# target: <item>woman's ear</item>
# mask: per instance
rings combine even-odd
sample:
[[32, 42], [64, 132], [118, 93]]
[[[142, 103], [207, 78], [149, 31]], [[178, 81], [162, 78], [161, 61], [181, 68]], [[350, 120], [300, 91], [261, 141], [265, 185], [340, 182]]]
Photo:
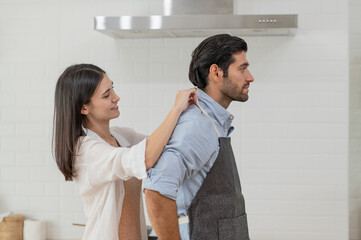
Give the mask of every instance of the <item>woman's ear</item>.
[[83, 105], [81, 109], [81, 114], [86, 115], [90, 112], [89, 111], [88, 106], [84, 105]]

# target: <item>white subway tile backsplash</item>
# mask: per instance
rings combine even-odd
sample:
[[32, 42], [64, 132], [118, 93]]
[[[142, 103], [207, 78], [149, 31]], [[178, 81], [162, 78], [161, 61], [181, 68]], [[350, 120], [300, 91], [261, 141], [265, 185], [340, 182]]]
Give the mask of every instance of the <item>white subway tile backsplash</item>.
[[16, 183], [16, 195], [27, 196], [41, 196], [45, 195], [45, 183], [38, 182], [34, 182], [28, 183], [29, 182], [24, 182], [22, 183]]
[[302, 123], [273, 123], [265, 124], [253, 123], [255, 124], [250, 123], [247, 128], [243, 130], [244, 135], [248, 138], [255, 138], [280, 139], [290, 138], [307, 139], [320, 138], [318, 139], [340, 138], [344, 139], [348, 138], [346, 129], [342, 126], [337, 124], [318, 124], [312, 123], [308, 124]]
[[57, 197], [61, 196], [60, 193], [60, 184], [58, 183], [45, 183], [45, 195], [48, 196]]
[[[276, 232], [276, 236], [275, 240], [278, 239], [288, 239], [299, 240], [308, 239], [326, 240], [330, 240], [347, 239], [347, 234], [339, 234], [337, 230], [333, 231], [329, 231], [325, 233], [321, 231], [320, 232], [316, 232], [304, 233], [303, 231], [297, 230], [295, 231], [282, 231]], [[312, 221], [317, 221], [317, 219], [312, 219]], [[262, 236], [267, 236], [268, 232], [267, 234]], [[259, 238], [262, 239], [267, 239], [265, 238]]]
[[132, 6], [132, 15], [138, 16], [141, 15], [149, 15], [150, 9], [151, 1], [147, 1], [141, 0], [143, 1], [138, 1], [133, 3]]
[[134, 66], [134, 75], [135, 77], [143, 80], [143, 79], [146, 80], [149, 75], [149, 71], [148, 64], [144, 63], [139, 63]]
[[64, 213], [66, 214], [62, 214], [60, 217], [60, 225], [62, 226], [69, 227], [71, 223], [75, 222], [74, 219], [74, 214], [70, 213]]
[[322, 6], [321, 4], [321, 0], [317, 0], [315, 1], [311, 0], [308, 0], [304, 1], [292, 1], [292, 3], [290, 5], [290, 12], [295, 13], [297, 13], [301, 15], [307, 15], [307, 16], [311, 14], [320, 15]]
[[45, 213], [55, 213], [59, 211], [59, 205], [60, 199], [57, 197], [47, 197], [44, 196], [40, 197], [32, 197], [30, 201], [31, 203], [31, 210], [36, 213], [36, 212]]
[[347, 109], [341, 108], [330, 109], [324, 108], [286, 108], [277, 108], [270, 109], [262, 108], [245, 109], [244, 114], [245, 115], [242, 120], [246, 122], [246, 123], [263, 122], [263, 119], [268, 119], [267, 123], [287, 122], [300, 123], [311, 123], [322, 124], [326, 123], [337, 124], [337, 123], [342, 125], [347, 119]]
[[[6, 166], [15, 166], [16, 164], [15, 152], [2, 152], [1, 150], [0, 155], [0, 165], [1, 167]], [[0, 143], [0, 148], [2, 144], [1, 145], [1, 140]]]
[[120, 49], [119, 55], [120, 53], [120, 60], [126, 62], [137, 62], [137, 66], [139, 62], [140, 63], [144, 63], [144, 64], [148, 63], [147, 60], [148, 60], [150, 55], [150, 51], [149, 47], [145, 46], [141, 47], [129, 47], [125, 48], [123, 45], [123, 41], [125, 40], [118, 40], [118, 46], [122, 47]]
[[248, 184], [242, 188], [248, 201], [261, 200], [261, 199], [269, 201], [271, 204], [272, 200], [293, 202], [296, 201], [303, 201], [307, 202], [312, 201], [325, 202], [335, 198], [336, 194], [341, 192], [336, 192], [334, 186], [322, 185], [315, 185], [311, 186], [307, 185], [293, 185], [285, 183], [281, 185], [266, 185], [256, 184], [258, 185]]
[[66, 213], [72, 213], [79, 212], [79, 209], [83, 209], [83, 206], [81, 201], [80, 198], [76, 197], [62, 197], [62, 201], [60, 203], [60, 211]]
[[348, 21], [346, 13], [339, 13], [337, 14], [328, 14], [320, 15], [322, 14], [316, 15], [318, 14], [312, 15], [308, 15], [304, 17], [300, 17], [300, 23], [299, 21], [300, 26], [314, 30], [319, 30], [324, 29], [329, 30], [333, 29], [338, 30], [344, 30], [348, 25]]
[[15, 130], [15, 124], [13, 123], [2, 123], [0, 126], [0, 136], [4, 137], [9, 136], [14, 134]]
[[45, 135], [45, 132], [44, 125], [39, 123], [19, 123], [17, 124], [16, 125], [16, 129], [15, 134], [19, 136], [36, 136], [36, 137]]
[[331, 14], [344, 13], [346, 14], [348, 10], [347, 5], [343, 0], [321, 0], [321, 13], [324, 14]]
[[15, 136], [5, 136], [1, 143], [1, 151], [6, 153], [6, 152], [10, 153], [11, 152], [29, 152], [30, 150], [30, 139], [18, 136], [14, 137]]
[[316, 216], [331, 217], [335, 216], [342, 215], [345, 210], [343, 206], [338, 206], [338, 203], [333, 201], [326, 202], [324, 201], [303, 201], [295, 200], [291, 201], [279, 200], [274, 200], [270, 206], [267, 201], [257, 200], [247, 205], [250, 211], [257, 215], [281, 215], [288, 214], [294, 216]]
[[343, 185], [347, 181], [346, 177], [342, 178], [342, 173], [345, 171], [339, 170], [327, 170], [323, 171], [317, 170], [305, 170], [307, 169], [299, 170], [293, 170], [289, 169], [285, 170], [279, 170], [259, 169], [255, 170], [251, 169], [243, 173], [242, 181], [248, 184], [260, 184], [265, 183], [263, 179], [267, 179], [267, 184], [274, 185], [288, 184], [293, 185]]
[[[1, 45], [0, 48], [1, 55], [0, 56], [0, 62], [1, 64], [6, 63], [25, 63], [30, 62], [30, 49], [21, 49], [16, 47], [6, 46]], [[1, 25], [3, 25], [0, 23], [0, 29], [5, 26], [1, 26]], [[1, 33], [1, 30], [0, 33], [2, 35], [7, 33]]]
[[0, 89], [4, 89], [2, 90], [0, 90], [0, 106], [3, 107], [13, 107], [15, 104], [15, 93], [13, 92], [6, 92], [5, 85], [4, 83], [4, 86], [1, 86], [0, 84]]
[[[12, 182], [0, 182], [0, 196], [14, 196], [16, 195], [16, 191], [14, 190], [16, 190], [15, 185], [16, 187], [16, 183]], [[2, 210], [0, 206], [0, 210], [4, 211], [3, 210], [3, 208]]]
[[16, 182], [29, 181], [30, 179], [30, 169], [24, 167], [18, 168], [20, 167], [12, 167], [8, 166], [10, 167], [2, 167], [1, 170], [1, 180], [5, 182], [9, 181], [12, 182]]
[[44, 136], [33, 136], [31, 139], [31, 144], [30, 142], [31, 147], [31, 151], [35, 152], [42, 151], [46, 152], [51, 150], [51, 138], [50, 136], [46, 136], [42, 135]]
[[239, 14], [260, 14], [259, 11], [260, 2], [258, 1], [245, 0], [241, 1], [234, 1], [234, 13]]
[[63, 180], [63, 177], [56, 167], [57, 166], [51, 166], [53, 167], [48, 166], [50, 167], [34, 167], [30, 169], [31, 175], [31, 179], [32, 181], [47, 182], [56, 182], [60, 180], [60, 179]]
[[44, 166], [45, 162], [45, 154], [42, 152], [25, 152], [23, 153], [16, 153], [16, 165], [20, 167], [25, 166]]
[[185, 67], [179, 65], [179, 63], [167, 63], [165, 66], [165, 78], [168, 79], [172, 79], [183, 76], [182, 77], [185, 82], [186, 81], [188, 80], [188, 69]]
[[16, 120], [16, 122], [24, 122], [28, 121], [29, 118], [30, 120], [30, 109], [23, 107], [16, 107], [14, 102], [14, 105], [11, 107], [2, 107], [1, 116], [0, 114], [1, 120], [2, 122], [9, 123], [14, 123], [14, 120]]
[[18, 196], [8, 195], [6, 197], [2, 196], [1, 197], [1, 203], [0, 208], [1, 212], [5, 212], [12, 211], [18, 213], [22, 213], [28, 211], [31, 209], [31, 205], [29, 200], [26, 198], [22, 196]]
[[30, 120], [33, 122], [41, 122], [52, 123], [53, 119], [53, 117], [54, 109], [47, 107], [31, 107], [30, 112]]
[[79, 195], [77, 189], [75, 188], [75, 184], [70, 182], [64, 182], [66, 183], [61, 183], [60, 186], [60, 196], [64, 196], [69, 197], [77, 196]]

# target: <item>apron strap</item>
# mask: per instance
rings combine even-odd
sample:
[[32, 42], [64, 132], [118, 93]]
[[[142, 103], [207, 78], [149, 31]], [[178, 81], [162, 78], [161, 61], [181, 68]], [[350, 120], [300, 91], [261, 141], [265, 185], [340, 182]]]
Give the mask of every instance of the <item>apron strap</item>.
[[206, 111], [200, 106], [198, 102], [196, 103], [195, 103], [200, 110], [210, 119], [212, 123], [217, 135], [219, 136], [217, 137], [221, 137], [221, 136], [213, 121]]

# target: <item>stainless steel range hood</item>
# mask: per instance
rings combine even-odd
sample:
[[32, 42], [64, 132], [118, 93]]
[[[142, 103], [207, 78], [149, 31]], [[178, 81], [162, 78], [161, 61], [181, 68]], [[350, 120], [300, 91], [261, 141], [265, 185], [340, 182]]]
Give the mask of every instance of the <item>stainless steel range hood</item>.
[[227, 33], [240, 36], [249, 35], [286, 35], [293, 34], [298, 26], [298, 14], [278, 15], [233, 15], [233, 0], [164, 0], [164, 15], [142, 16], [96, 16], [94, 29], [98, 31], [116, 38], [134, 38], [157, 37], [185, 37], [208, 36], [221, 33]]

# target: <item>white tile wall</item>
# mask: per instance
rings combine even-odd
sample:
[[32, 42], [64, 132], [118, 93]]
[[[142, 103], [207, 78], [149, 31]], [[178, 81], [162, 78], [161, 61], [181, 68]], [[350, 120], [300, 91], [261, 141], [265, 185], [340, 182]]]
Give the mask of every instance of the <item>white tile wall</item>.
[[350, 151], [349, 170], [350, 175], [349, 178], [349, 203], [350, 207], [349, 210], [350, 214], [349, 218], [350, 240], [361, 240], [361, 211], [360, 213], [361, 205], [361, 177], [361, 150], [361, 86], [360, 82], [361, 74], [361, 24], [360, 22], [361, 18], [359, 14], [361, 10], [361, 1], [351, 0], [349, 1], [350, 11], [349, 19], [350, 33], [349, 32], [350, 40], [350, 55], [349, 57], [350, 65], [350, 142], [349, 153]]
[[[232, 103], [229, 109], [235, 116], [232, 141], [240, 172], [248, 211], [251, 238], [255, 240], [348, 240], [348, 131], [349, 127], [348, 52], [348, 3], [342, 0], [291, 0], [236, 0], [236, 13], [254, 14], [259, 13], [298, 13], [300, 26], [296, 35], [289, 37], [244, 37], [249, 45], [248, 57], [251, 64], [250, 68], [256, 79], [250, 90], [250, 99], [246, 104]], [[93, 30], [93, 16], [127, 14], [131, 15], [152, 14], [161, 14], [162, 1], [137, 0], [133, 1], [112, 1], [89, 0], [51, 2], [43, 0], [1, 0], [0, 5], [0, 207], [0, 212], [9, 210], [47, 221], [49, 239], [80, 239], [83, 228], [71, 226], [72, 222], [85, 223], [81, 203], [74, 183], [64, 181], [51, 156], [51, 136], [54, 86], [59, 75], [70, 63], [91, 62], [104, 68], [115, 83], [116, 89], [121, 99], [121, 116], [111, 123], [131, 127], [148, 134], [157, 127], [172, 105], [177, 89], [191, 86], [187, 79], [187, 72], [191, 52], [203, 38], [169, 39], [139, 39], [115, 40]], [[351, 156], [358, 157], [359, 134], [351, 133]], [[351, 228], [358, 232], [358, 213], [351, 215]], [[359, 107], [359, 95], [352, 95], [353, 87], [351, 93], [351, 106]], [[359, 76], [361, 67], [352, 65], [351, 76]], [[350, 43], [355, 44], [360, 37], [360, 31], [355, 31]], [[351, 121], [358, 120], [359, 110], [351, 110]], [[359, 46], [351, 56], [360, 61]], [[360, 191], [350, 191], [358, 202]], [[358, 172], [350, 172], [355, 181], [359, 179]], [[351, 8], [354, 17], [359, 12]], [[361, 129], [359, 125], [351, 125], [356, 129]], [[352, 0], [353, 4], [359, 6], [356, 0]]]

